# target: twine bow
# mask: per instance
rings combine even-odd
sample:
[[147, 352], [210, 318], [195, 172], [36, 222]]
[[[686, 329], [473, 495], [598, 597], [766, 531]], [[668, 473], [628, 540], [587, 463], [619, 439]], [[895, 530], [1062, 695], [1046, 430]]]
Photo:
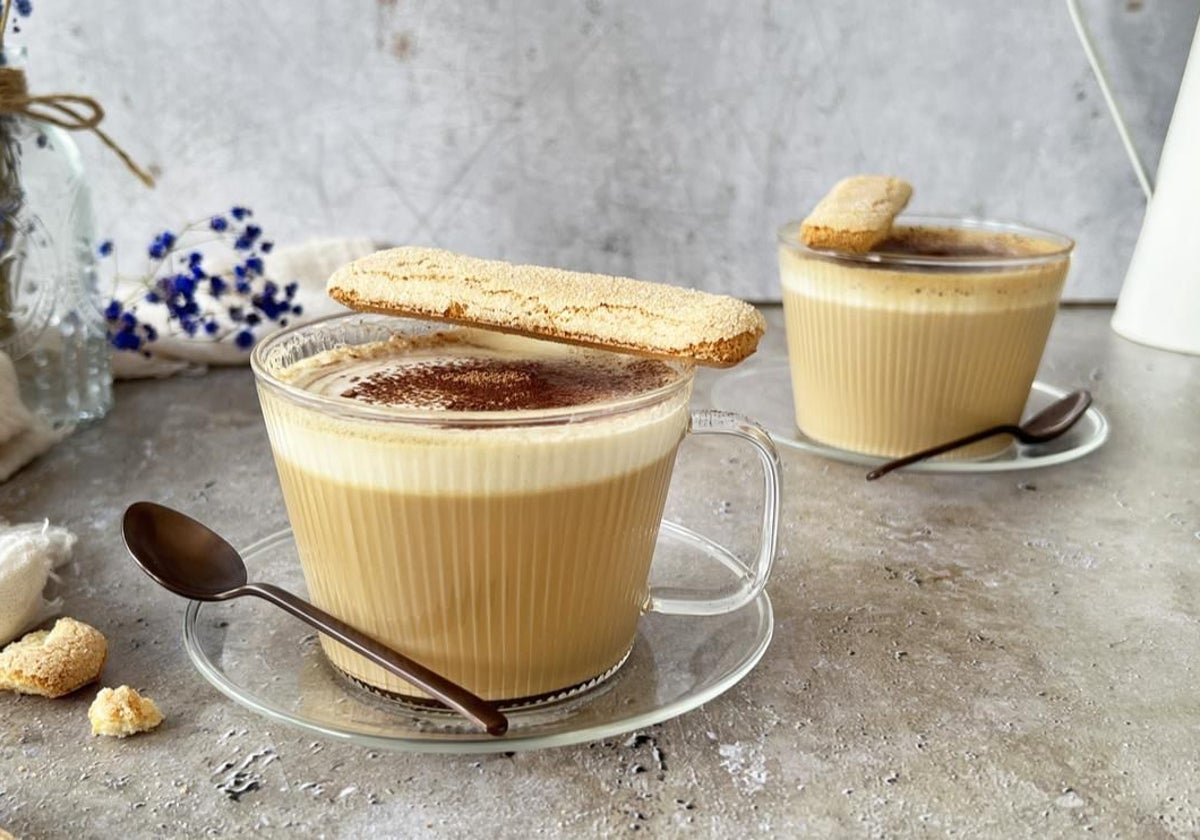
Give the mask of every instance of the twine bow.
[[19, 114], [72, 131], [85, 130], [92, 132], [122, 160], [130, 171], [149, 187], [154, 187], [154, 178], [139, 166], [124, 149], [98, 126], [105, 114], [101, 105], [91, 97], [73, 94], [57, 93], [35, 96], [28, 96], [25, 74], [21, 68], [0, 67], [0, 114]]

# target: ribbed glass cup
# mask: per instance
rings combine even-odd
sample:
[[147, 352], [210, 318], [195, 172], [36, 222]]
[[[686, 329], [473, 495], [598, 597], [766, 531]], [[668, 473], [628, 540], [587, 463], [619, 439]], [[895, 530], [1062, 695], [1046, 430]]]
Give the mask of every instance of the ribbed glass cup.
[[[277, 374], [292, 364], [328, 349], [424, 334], [439, 328], [424, 322], [360, 315], [336, 318], [281, 333], [259, 343], [252, 356], [263, 411], [310, 597], [317, 605], [488, 699], [521, 702], [584, 688], [620, 667], [634, 642], [638, 620], [647, 604], [649, 571], [678, 444], [687, 431], [693, 371], [689, 364], [668, 363], [675, 373], [668, 384], [624, 398], [562, 409], [475, 412], [401, 409], [318, 395], [282, 381]], [[420, 692], [334, 642], [322, 638], [324, 653], [337, 668], [367, 686], [408, 698], [420, 698]], [[539, 341], [517, 338], [536, 356]]]
[[[961, 247], [928, 253], [888, 252], [851, 255], [810, 249], [799, 239], [799, 222], [783, 226], [779, 233], [779, 256], [789, 362], [797, 425], [806, 436], [830, 446], [871, 455], [900, 456], [997, 424], [1020, 421], [1059, 303], [1073, 244], [1067, 237], [1018, 225], [953, 218], [909, 216], [898, 220], [896, 230], [932, 230]], [[955, 458], [987, 457], [1009, 447], [1010, 439], [1000, 436], [950, 453]]]

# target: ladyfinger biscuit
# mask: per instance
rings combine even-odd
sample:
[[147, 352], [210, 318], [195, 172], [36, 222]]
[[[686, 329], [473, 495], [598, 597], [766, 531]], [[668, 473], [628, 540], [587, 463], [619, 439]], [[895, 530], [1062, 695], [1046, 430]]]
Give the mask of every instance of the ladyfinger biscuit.
[[403, 247], [378, 252], [347, 264], [335, 272], [326, 286], [329, 295], [351, 309], [447, 321], [570, 343], [670, 359], [681, 359], [716, 367], [730, 367], [753, 353], [766, 326], [762, 315], [749, 304], [731, 297], [627, 278], [478, 259], [431, 248]]
[[98, 678], [107, 659], [107, 640], [99, 631], [89, 625], [70, 618], [60, 618], [50, 631], [35, 631], [8, 645], [0, 654], [0, 689], [55, 698], [68, 694]]
[[859, 175], [840, 180], [817, 205], [801, 225], [801, 238], [806, 245], [812, 248], [841, 251], [851, 253], [865, 253], [887, 237], [895, 217], [907, 204], [912, 194], [911, 184], [892, 176]]

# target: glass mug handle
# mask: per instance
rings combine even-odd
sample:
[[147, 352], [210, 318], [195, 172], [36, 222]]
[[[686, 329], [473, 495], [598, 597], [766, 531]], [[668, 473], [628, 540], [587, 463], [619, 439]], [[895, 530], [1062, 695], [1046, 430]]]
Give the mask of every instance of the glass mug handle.
[[[767, 582], [776, 553], [780, 499], [780, 466], [778, 454], [767, 432], [755, 422], [739, 414], [724, 411], [707, 410], [692, 412], [689, 428], [689, 434], [700, 435], [712, 434], [737, 436], [752, 444], [760, 458], [763, 477], [763, 509], [758, 554], [749, 568], [728, 551], [721, 550], [730, 566], [742, 570], [738, 589], [730, 594], [718, 596], [689, 594], [688, 590], [661, 586], [651, 587], [645, 608], [647, 612], [688, 615], [715, 615], [733, 611], [748, 603], [760, 594]], [[694, 536], [694, 540], [700, 542], [709, 550], [717, 547], [703, 537]]]

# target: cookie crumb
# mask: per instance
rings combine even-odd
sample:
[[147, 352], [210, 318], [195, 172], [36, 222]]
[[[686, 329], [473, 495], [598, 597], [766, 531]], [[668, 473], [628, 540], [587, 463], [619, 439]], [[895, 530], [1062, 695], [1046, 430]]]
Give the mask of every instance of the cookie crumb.
[[89, 708], [88, 714], [93, 734], [121, 738], [156, 728], [165, 719], [155, 702], [127, 685], [123, 685], [115, 689], [102, 688]]

